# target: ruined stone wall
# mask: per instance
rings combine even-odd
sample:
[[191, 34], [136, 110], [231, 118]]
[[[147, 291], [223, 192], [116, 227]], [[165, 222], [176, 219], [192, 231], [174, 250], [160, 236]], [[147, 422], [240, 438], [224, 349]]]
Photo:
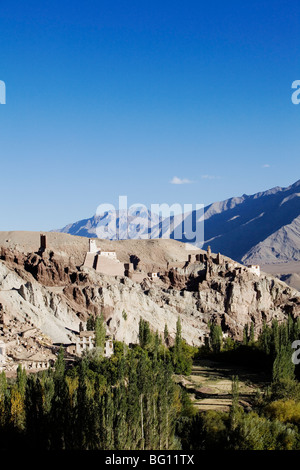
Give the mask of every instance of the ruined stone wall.
[[129, 275], [129, 277], [133, 282], [140, 283], [148, 276], [145, 273], [141, 272], [130, 272]]
[[124, 264], [119, 262], [118, 260], [107, 258], [109, 257], [97, 255], [96, 266], [96, 271], [103, 274], [115, 276], [124, 276]]
[[92, 268], [94, 267], [95, 255], [94, 253], [88, 252], [86, 255], [85, 259], [84, 264], [85, 267]]

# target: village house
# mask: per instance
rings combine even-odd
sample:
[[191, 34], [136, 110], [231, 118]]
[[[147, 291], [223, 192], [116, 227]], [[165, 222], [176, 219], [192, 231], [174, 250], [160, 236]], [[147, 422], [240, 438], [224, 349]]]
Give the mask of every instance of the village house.
[[248, 265], [247, 267], [250, 272], [257, 275], [258, 276], [260, 276], [260, 266], [258, 265]]
[[155, 272], [150, 272], [149, 274], [148, 272], [148, 277], [153, 280], [157, 280], [159, 277], [159, 273]]
[[[75, 344], [70, 345], [66, 348], [68, 353], [78, 355], [76, 356], [81, 356], [85, 351], [89, 351], [95, 348], [95, 331], [81, 331]], [[113, 344], [113, 340], [108, 336], [105, 341], [104, 348], [104, 357], [108, 358], [112, 356], [114, 352]]]
[[6, 344], [2, 341], [0, 341], [0, 371], [2, 371], [4, 366], [5, 366], [6, 362]]

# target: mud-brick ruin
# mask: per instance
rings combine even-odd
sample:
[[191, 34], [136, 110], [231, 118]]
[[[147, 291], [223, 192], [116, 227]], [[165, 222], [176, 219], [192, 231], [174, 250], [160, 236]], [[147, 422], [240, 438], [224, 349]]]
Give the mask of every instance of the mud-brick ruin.
[[115, 251], [101, 251], [97, 246], [95, 240], [89, 239], [89, 250], [86, 254], [84, 262], [84, 266], [90, 268], [94, 268], [97, 272], [108, 275], [120, 276], [124, 276], [124, 265], [117, 258]]
[[22, 325], [10, 314], [3, 311], [2, 304], [0, 304], [0, 371], [10, 372], [14, 373], [21, 364], [27, 371], [34, 372], [45, 369], [54, 364], [56, 357], [55, 351], [56, 349], [51, 340], [29, 322], [25, 320]]
[[[118, 259], [115, 251], [102, 251], [97, 245], [95, 240], [89, 239], [89, 250], [86, 254], [83, 266], [89, 268], [93, 268], [99, 273], [106, 275], [128, 277], [134, 282], [140, 283], [145, 279], [153, 281], [157, 281], [165, 278], [169, 271], [173, 270], [183, 275], [190, 274], [194, 267], [202, 272], [203, 280], [209, 279], [213, 274], [215, 270], [214, 266], [225, 265], [226, 269], [231, 269], [235, 267], [235, 264], [228, 262], [228, 259], [219, 253], [212, 255], [210, 245], [207, 249], [207, 252], [188, 254], [188, 259], [183, 262], [168, 263], [164, 266], [161, 266], [159, 272], [148, 271], [140, 267], [141, 263], [137, 256], [132, 255], [128, 263], [121, 263]], [[236, 274], [240, 273], [247, 274], [254, 274], [260, 277], [260, 267], [256, 265], [241, 266], [236, 262]]]
[[[0, 247], [2, 296], [0, 304], [0, 370], [15, 373], [19, 363], [30, 373], [45, 369], [54, 363], [61, 343], [71, 359], [95, 347], [94, 331], [84, 331], [88, 313], [95, 315], [103, 312], [107, 326], [107, 333], [104, 355], [108, 357], [113, 354], [113, 338], [119, 340], [134, 341], [141, 312], [153, 327], [163, 329], [166, 320], [175, 325], [179, 311], [183, 316], [183, 332], [193, 344], [198, 344], [207, 331], [206, 323], [212, 314], [231, 320], [229, 329], [237, 338], [240, 332], [235, 322], [235, 315], [241, 315], [242, 307], [252, 312], [252, 301], [245, 306], [253, 289], [265, 288], [259, 266], [244, 266], [218, 253], [213, 255], [209, 246], [207, 250], [190, 250], [181, 261], [163, 261], [153, 264], [134, 251], [119, 260], [116, 251], [102, 250], [97, 244], [98, 240], [89, 239], [88, 250], [78, 264], [66, 263], [48, 247], [46, 235], [40, 233], [40, 245], [36, 252], [25, 253]], [[52, 340], [55, 322], [61, 317], [61, 328], [57, 335], [65, 339]], [[43, 322], [52, 322], [47, 331], [47, 336], [43, 332]], [[242, 296], [234, 294], [237, 289], [247, 289]], [[130, 320], [125, 320], [122, 315], [123, 310], [129, 313]], [[100, 284], [98, 278], [95, 273], [104, 274]], [[236, 305], [237, 299], [243, 302], [243, 306]], [[65, 320], [69, 322], [66, 328]]]

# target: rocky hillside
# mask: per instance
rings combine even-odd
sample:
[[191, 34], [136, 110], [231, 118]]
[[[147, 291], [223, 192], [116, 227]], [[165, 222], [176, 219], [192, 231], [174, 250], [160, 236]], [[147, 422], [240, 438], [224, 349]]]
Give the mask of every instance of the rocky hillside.
[[[258, 276], [245, 267], [226, 257], [215, 255], [208, 256], [201, 250], [201, 260], [186, 263], [188, 252], [177, 242], [168, 240], [154, 241], [134, 241], [136, 257], [144, 258], [145, 270], [153, 265], [162, 267], [167, 262], [177, 260], [178, 267], [165, 268], [157, 281], [150, 280], [146, 274], [143, 282], [137, 284], [127, 277], [107, 276], [98, 273], [93, 269], [82, 267], [82, 263], [73, 262], [85, 254], [78, 245], [78, 237], [68, 236], [69, 246], [63, 245], [66, 235], [56, 234], [61, 240], [61, 246], [55, 244], [43, 253], [22, 251], [2, 246], [0, 264], [0, 306], [2, 314], [2, 335], [0, 339], [5, 341], [12, 321], [19, 326], [20, 331], [29, 327], [37, 329], [38, 334], [47, 336], [54, 343], [71, 343], [76, 341], [80, 322], [84, 325], [89, 315], [103, 313], [107, 324], [108, 332], [117, 339], [128, 343], [137, 342], [138, 328], [140, 317], [148, 321], [152, 329], [162, 334], [166, 323], [170, 334], [170, 341], [174, 339], [178, 315], [181, 319], [183, 336], [189, 344], [200, 345], [208, 332], [208, 322], [214, 320], [221, 324], [225, 334], [241, 339], [245, 323], [254, 322], [256, 333], [260, 330], [263, 321], [269, 322], [274, 318], [281, 320], [289, 314], [295, 317], [300, 314], [300, 293], [264, 272]], [[126, 262], [133, 246], [128, 251], [128, 242], [106, 242], [117, 244]], [[67, 246], [72, 253], [65, 253]]]

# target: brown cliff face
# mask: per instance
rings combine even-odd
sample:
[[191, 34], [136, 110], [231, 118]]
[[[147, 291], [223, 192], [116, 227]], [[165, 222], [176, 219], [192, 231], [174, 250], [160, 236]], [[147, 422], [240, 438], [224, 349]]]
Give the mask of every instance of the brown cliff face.
[[66, 265], [63, 257], [56, 256], [53, 251], [49, 251], [25, 254], [17, 251], [14, 252], [10, 249], [1, 247], [1, 252], [0, 259], [4, 261], [9, 266], [16, 270], [16, 265], [28, 272], [41, 284], [45, 286], [55, 286], [64, 285], [70, 281], [70, 272], [76, 269], [74, 265]]
[[300, 293], [274, 278], [263, 273], [259, 276], [250, 272], [247, 268], [235, 263], [230, 263], [226, 260], [220, 263], [215, 258], [207, 262], [205, 276], [202, 264], [194, 264], [185, 269], [176, 270], [172, 269], [162, 279], [169, 287], [183, 292], [194, 292], [193, 296], [197, 299], [197, 310], [213, 319], [222, 325], [223, 331], [236, 338], [241, 340], [244, 325], [254, 322], [256, 331], [258, 334], [264, 321], [270, 323], [274, 317], [281, 321], [289, 315], [296, 318], [300, 313]]
[[24, 263], [24, 267], [26, 271], [31, 273], [36, 280], [40, 283], [45, 286], [56, 286], [63, 285], [69, 282], [69, 272], [72, 267], [64, 266], [63, 260], [58, 257], [55, 257], [54, 252], [44, 253], [40, 255], [35, 254], [31, 254], [27, 256]]
[[263, 321], [269, 322], [276, 317], [280, 322], [289, 314], [296, 318], [300, 313], [300, 294], [279, 280], [263, 273], [259, 276], [253, 274], [246, 268], [229, 259], [211, 258], [207, 262], [187, 264], [177, 269], [172, 268], [161, 276], [159, 281], [144, 280], [140, 285], [127, 278], [101, 275], [92, 269], [77, 267], [59, 255], [49, 251], [25, 254], [2, 248], [0, 266], [0, 302], [4, 311], [21, 322], [25, 319], [37, 327], [56, 342], [71, 342], [75, 339], [72, 331], [79, 331], [79, 322], [85, 322], [90, 314], [98, 316], [102, 311], [110, 332], [117, 339], [128, 343], [137, 341], [140, 316], [148, 321], [153, 331], [157, 330], [162, 334], [167, 323], [171, 341], [175, 337], [177, 317], [181, 318], [183, 336], [189, 344], [200, 345], [208, 332], [208, 322], [214, 320], [221, 324], [224, 332], [237, 339], [242, 339], [244, 325], [254, 322], [256, 334], [260, 331]]

